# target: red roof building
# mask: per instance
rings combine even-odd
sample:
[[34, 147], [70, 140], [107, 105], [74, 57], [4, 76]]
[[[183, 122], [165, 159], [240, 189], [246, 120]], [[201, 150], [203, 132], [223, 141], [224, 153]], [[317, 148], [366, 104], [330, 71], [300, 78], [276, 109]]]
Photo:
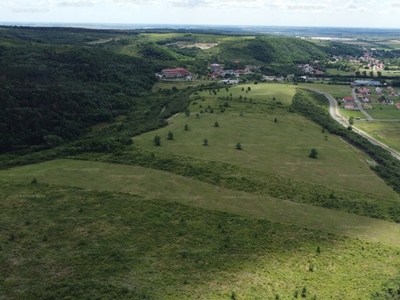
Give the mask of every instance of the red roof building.
[[353, 102], [354, 100], [355, 99], [351, 96], [347, 96], [342, 99], [346, 102]]
[[176, 68], [174, 69], [163, 69], [161, 73], [165, 77], [171, 78], [182, 77], [190, 76], [192, 74], [185, 69], [183, 68]]

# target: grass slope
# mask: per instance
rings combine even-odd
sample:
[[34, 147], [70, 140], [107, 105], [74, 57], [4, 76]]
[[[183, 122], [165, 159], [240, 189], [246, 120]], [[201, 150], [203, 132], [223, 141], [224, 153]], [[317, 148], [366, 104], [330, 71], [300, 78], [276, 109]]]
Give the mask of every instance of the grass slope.
[[48, 162], [11, 169], [7, 171], [0, 171], [0, 179], [5, 181], [28, 182], [34, 177], [42, 183], [80, 187], [89, 190], [112, 191], [135, 194], [147, 199], [158, 199], [170, 202], [176, 202], [206, 209], [224, 211], [250, 217], [262, 218], [272, 222], [277, 222], [321, 230], [340, 235], [345, 235], [370, 241], [400, 247], [400, 241], [396, 238], [400, 233], [400, 225], [319, 207], [280, 200], [251, 193], [241, 192], [219, 187], [185, 177], [162, 171], [139, 167], [90, 161], [70, 160], [56, 160]]
[[90, 191], [62, 186], [51, 186], [43, 184], [13, 183], [1, 181], [0, 239], [1, 252], [0, 277], [0, 298], [13, 299], [177, 299], [228, 299], [235, 295], [236, 299], [272, 299], [278, 295], [283, 299], [292, 298], [296, 293], [300, 296], [305, 286], [305, 295], [308, 299], [315, 295], [318, 299], [367, 299], [386, 282], [397, 275], [400, 258], [398, 249], [354, 239], [342, 238], [319, 231], [271, 223], [267, 221], [248, 218], [232, 214], [187, 207], [179, 204], [153, 200], [145, 200], [140, 197], [118, 193]]
[[[227, 91], [223, 88], [214, 96], [205, 91], [194, 97], [195, 101], [190, 106], [191, 114], [189, 118], [182, 114], [173, 119], [173, 123], [166, 127], [134, 138], [134, 144], [143, 149], [163, 153], [169, 153], [211, 161], [218, 161], [264, 172], [273, 172], [281, 176], [336, 188], [361, 192], [394, 199], [396, 195], [386, 184], [369, 169], [366, 163], [366, 156], [335, 137], [326, 133], [321, 133], [321, 128], [314, 123], [296, 114], [290, 113], [287, 108], [295, 91], [294, 87], [278, 84], [250, 84], [251, 91], [247, 93], [241, 91], [242, 87], [246, 89], [248, 85], [239, 86], [231, 88]], [[155, 147], [152, 142], [155, 135], [162, 136], [162, 147]], [[319, 153], [319, 158], [315, 160], [308, 158], [311, 148], [316, 148]], [[214, 113], [200, 113], [198, 118], [194, 115], [209, 106], [214, 108]], [[166, 140], [168, 131], [174, 132], [174, 140]], [[223, 113], [218, 109], [220, 105], [224, 106], [226, 101], [229, 105]], [[235, 146], [238, 142], [242, 144], [243, 151], [236, 150]], [[204, 138], [208, 139], [209, 146], [205, 148], [202, 144]], [[232, 93], [234, 100], [220, 100], [228, 96]], [[238, 101], [240, 95], [248, 100]], [[189, 127], [189, 131], [183, 130], [186, 123]], [[219, 128], [213, 127], [218, 120]], [[279, 122], [274, 122], [275, 116]]]

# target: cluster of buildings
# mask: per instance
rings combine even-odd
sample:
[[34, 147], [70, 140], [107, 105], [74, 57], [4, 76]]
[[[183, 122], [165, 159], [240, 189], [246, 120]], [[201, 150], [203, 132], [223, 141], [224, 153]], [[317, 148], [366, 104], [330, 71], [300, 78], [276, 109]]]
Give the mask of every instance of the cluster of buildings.
[[157, 73], [156, 74], [157, 77], [167, 79], [175, 79], [188, 80], [192, 80], [193, 78], [192, 74], [190, 72], [183, 68], [175, 68], [171, 69], [163, 69], [161, 72]]
[[381, 82], [380, 81], [372, 80], [356, 80], [351, 84], [354, 86], [362, 85], [365, 86], [377, 86], [381, 85]]
[[369, 88], [365, 87], [360, 87], [356, 89], [357, 94], [358, 98], [359, 98], [365, 103], [369, 103], [371, 100], [371, 93]]
[[323, 75], [324, 73], [324, 72], [314, 67], [309, 64], [301, 64], [297, 66], [300, 68], [301, 68], [304, 73], [308, 73], [318, 75]]
[[210, 79], [215, 79], [219, 77], [225, 77], [225, 75], [232, 75], [236, 77], [237, 77], [241, 76], [239, 75], [252, 74], [252, 70], [259, 68], [260, 67], [254, 66], [248, 66], [247, 65], [245, 69], [238, 69], [234, 70], [230, 69], [228, 70], [224, 70], [220, 64], [214, 63], [215, 64], [211, 64], [209, 68], [210, 68], [211, 72], [208, 76]]

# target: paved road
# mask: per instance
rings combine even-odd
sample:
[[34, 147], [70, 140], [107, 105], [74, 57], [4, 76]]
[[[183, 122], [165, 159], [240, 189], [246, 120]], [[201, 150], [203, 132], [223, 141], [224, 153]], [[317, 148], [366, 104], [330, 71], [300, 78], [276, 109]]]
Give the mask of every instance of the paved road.
[[[330, 113], [333, 119], [334, 119], [345, 127], [347, 128], [350, 124], [349, 124], [347, 119], [342, 116], [341, 115], [339, 111], [337, 102], [331, 95], [326, 92], [318, 90], [311, 88], [305, 88], [311, 90], [324, 95], [329, 100], [330, 104]], [[359, 129], [353, 125], [353, 131], [354, 131], [367, 139], [372, 143], [376, 145], [378, 145], [387, 150], [395, 157], [400, 160], [400, 152], [394, 150], [385, 144], [374, 138], [364, 131]]]

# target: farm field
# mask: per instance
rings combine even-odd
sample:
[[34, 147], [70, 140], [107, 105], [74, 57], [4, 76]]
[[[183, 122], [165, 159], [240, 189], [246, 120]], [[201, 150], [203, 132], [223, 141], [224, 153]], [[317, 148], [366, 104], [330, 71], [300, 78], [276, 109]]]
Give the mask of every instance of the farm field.
[[393, 105], [377, 104], [372, 104], [373, 109], [371, 109], [367, 110], [368, 114], [370, 114], [373, 118], [378, 119], [399, 119], [400, 121], [400, 110], [395, 107], [397, 106]]
[[368, 299], [385, 284], [397, 276], [400, 259], [397, 247], [334, 235], [317, 230], [276, 223], [225, 212], [213, 211], [116, 192], [100, 192], [65, 186], [0, 181], [3, 208], [0, 212], [2, 259], [0, 278], [2, 285], [0, 292], [1, 298], [45, 299], [56, 298], [101, 298], [104, 293], [118, 299], [229, 299], [276, 298], [289, 299], [296, 295], [308, 298], [326, 299], [332, 297], [338, 299]]
[[400, 129], [400, 122], [394, 121], [395, 122], [390, 122], [368, 121], [370, 122], [362, 121], [358, 121], [355, 125], [360, 129], [365, 131], [373, 137], [381, 141], [396, 150], [400, 152], [400, 139], [399, 135]]
[[327, 83], [322, 84], [318, 84], [314, 83], [314, 84], [301, 83], [300, 85], [299, 83], [299, 87], [303, 86], [327, 92], [328, 93], [334, 98], [336, 99], [336, 97], [343, 98], [343, 97], [351, 95], [352, 90], [351, 89], [348, 85], [343, 85], [325, 84]]
[[327, 68], [326, 70], [326, 74], [331, 75], [345, 75], [349, 76], [350, 75], [354, 75], [354, 70], [353, 72], [347, 71], [338, 70], [333, 68]]
[[361, 112], [359, 110], [355, 110], [345, 109], [342, 105], [340, 108], [340, 114], [347, 119], [349, 119], [351, 116], [355, 118], [360, 117], [358, 118], [364, 119], [365, 117], [365, 115]]
[[[375, 194], [390, 198], [394, 196], [394, 192], [380, 179], [371, 171], [366, 163], [366, 156], [348, 145], [336, 137], [321, 133], [321, 128], [314, 123], [296, 114], [290, 113], [285, 105], [289, 105], [295, 90], [293, 86], [289, 86], [278, 84], [260, 84], [251, 86], [251, 91], [247, 94], [241, 91], [242, 86], [247, 89], [247, 85], [233, 87], [227, 92], [221, 89], [217, 95], [210, 96], [208, 92], [199, 93], [198, 97], [203, 97], [204, 101], [196, 100], [189, 107], [191, 111], [189, 117], [182, 114], [175, 117], [169, 126], [133, 138], [135, 146], [146, 150], [163, 153], [168, 153], [210, 161], [217, 161], [265, 172], [273, 171], [281, 176], [331, 187], [346, 189]], [[311, 148], [316, 148], [321, 155], [316, 161], [308, 158]], [[239, 94], [253, 98], [252, 103], [238, 100]], [[155, 135], [159, 135], [161, 139], [161, 147], [155, 147], [153, 141]], [[223, 106], [225, 102], [231, 103], [222, 114], [219, 110], [219, 105]], [[232, 101], [218, 100], [231, 94], [237, 99]], [[214, 108], [214, 113], [202, 113], [209, 105]], [[173, 140], [167, 140], [169, 130], [174, 134]], [[234, 146], [240, 142], [243, 150], [239, 151]], [[208, 146], [203, 146], [203, 139], [208, 139]], [[186, 123], [190, 127], [188, 131], [183, 130]], [[217, 121], [220, 127], [213, 127]], [[283, 104], [276, 104], [279, 100]], [[352, 176], [351, 182], [347, 179]], [[200, 117], [195, 117], [198, 112]], [[276, 116], [277, 122], [273, 122]]]

